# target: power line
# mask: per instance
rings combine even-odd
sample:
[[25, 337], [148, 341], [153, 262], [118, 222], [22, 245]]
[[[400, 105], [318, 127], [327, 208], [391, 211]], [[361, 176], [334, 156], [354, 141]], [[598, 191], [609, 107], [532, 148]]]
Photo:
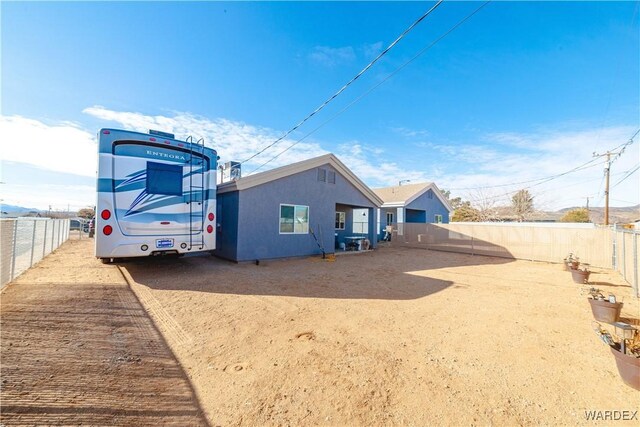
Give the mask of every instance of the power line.
[[631, 170], [626, 173], [626, 175], [615, 184], [610, 188], [614, 188], [618, 185], [624, 181], [640, 169], [640, 164], [638, 164]]
[[493, 188], [508, 187], [514, 185], [528, 184], [540, 181], [539, 183], [531, 186], [527, 188], [547, 182], [552, 180], [566, 175], [570, 173], [586, 169], [600, 165], [604, 163], [604, 162], [594, 164], [590, 164], [597, 160], [595, 158], [587, 162], [570, 170], [566, 171], [562, 173], [546, 177], [530, 180], [517, 182], [506, 184], [501, 184], [490, 186], [475, 187], [459, 188], [452, 188], [448, 190], [453, 191], [473, 190], [482, 189], [488, 189]]
[[484, 3], [470, 14], [457, 23], [435, 40], [421, 50], [419, 52], [388, 75], [378, 83], [370, 88], [320, 125], [268, 160], [250, 172], [249, 174], [253, 173], [265, 166], [316, 132], [335, 119], [387, 81], [412, 62], [434, 46], [491, 2], [491, 0]]
[[392, 49], [402, 39], [437, 8], [441, 5], [444, 0], [437, 0], [439, 1], [413, 23], [404, 31], [385, 49], [373, 60], [368, 64], [357, 74], [311, 113], [308, 115], [296, 125], [272, 143], [268, 145], [240, 163], [244, 163], [254, 158], [273, 146], [285, 138], [290, 134], [301, 126], [307, 121], [321, 110], [350, 86], [355, 81], [367, 71], [380, 59]]
[[[591, 164], [599, 158], [595, 157], [585, 163], [565, 172], [547, 177], [531, 180], [499, 185], [479, 187], [461, 188], [452, 188], [448, 190], [450, 191], [473, 190], [495, 188], [506, 187], [514, 185], [526, 184], [536, 182], [538, 183], [524, 188], [526, 189], [548, 182], [566, 175], [575, 172], [597, 166], [606, 163], [606, 162]], [[612, 152], [620, 148], [620, 151], [614, 159], [614, 160], [620, 157], [626, 148], [634, 142], [634, 139], [640, 132], [639, 128], [631, 137], [630, 139], [614, 148], [608, 151]], [[601, 181], [600, 188], [602, 185]], [[599, 195], [600, 190], [598, 190]], [[604, 181], [604, 174], [603, 179]]]

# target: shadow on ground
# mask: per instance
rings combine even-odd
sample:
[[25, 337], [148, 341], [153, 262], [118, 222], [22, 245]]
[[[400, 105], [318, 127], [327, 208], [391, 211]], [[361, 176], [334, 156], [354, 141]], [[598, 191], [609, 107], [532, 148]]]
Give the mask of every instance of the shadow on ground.
[[[207, 425], [194, 392], [181, 366], [124, 280], [120, 283], [55, 283], [56, 274], [66, 274], [74, 263], [58, 261], [74, 243], [68, 242], [48, 259], [3, 291], [0, 321], [2, 336], [0, 348], [2, 377], [1, 383], [2, 401], [0, 425]], [[51, 279], [47, 283], [34, 283], [42, 274]], [[96, 261], [95, 275], [105, 268]], [[57, 263], [66, 265], [66, 272], [62, 273]]]
[[[515, 261], [511, 259], [455, 254], [451, 256], [431, 256], [432, 252], [421, 249], [382, 247], [374, 251], [360, 254], [338, 256], [333, 263], [317, 257], [298, 259], [263, 261], [258, 264], [236, 264], [209, 256], [189, 256], [181, 258], [147, 258], [130, 260], [121, 264], [136, 282], [154, 289], [167, 290], [185, 290], [225, 294], [283, 296], [311, 298], [403, 300], [417, 299], [440, 291], [453, 285], [452, 281], [436, 279], [412, 273], [434, 269], [486, 264], [502, 264]], [[411, 265], [398, 269], [398, 261], [409, 250], [419, 251], [425, 255]]]

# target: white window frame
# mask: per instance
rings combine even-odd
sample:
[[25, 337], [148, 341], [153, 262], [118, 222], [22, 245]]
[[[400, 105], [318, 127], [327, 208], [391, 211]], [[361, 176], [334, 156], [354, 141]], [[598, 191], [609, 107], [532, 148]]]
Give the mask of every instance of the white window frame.
[[[386, 212], [386, 225], [392, 225], [394, 221], [393, 220], [394, 215], [393, 212]], [[388, 220], [391, 218], [391, 221]]]
[[438, 223], [438, 224], [443, 222], [443, 215], [437, 214], [435, 214], [434, 217], [434, 223]]
[[[310, 214], [310, 210], [309, 206], [303, 205], [298, 205], [292, 204], [282, 203], [279, 205], [278, 218], [279, 218], [278, 223], [279, 234], [283, 235], [302, 234], [309, 234]], [[294, 209], [294, 216], [293, 231], [289, 232], [287, 231], [283, 232], [281, 228], [282, 222], [282, 206], [293, 207]], [[295, 220], [298, 207], [299, 208], [306, 208], [307, 215], [306, 230], [304, 231], [296, 231], [296, 225]]]
[[337, 227], [334, 229], [339, 230], [345, 230], [346, 224], [346, 212], [336, 211], [336, 216], [341, 215], [341, 220], [338, 218], [336, 218], [336, 223], [337, 221], [338, 225], [342, 224], [342, 227]]

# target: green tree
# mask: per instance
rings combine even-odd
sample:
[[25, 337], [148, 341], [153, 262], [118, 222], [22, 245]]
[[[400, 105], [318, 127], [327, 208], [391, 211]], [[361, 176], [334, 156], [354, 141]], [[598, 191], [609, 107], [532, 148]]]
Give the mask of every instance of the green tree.
[[589, 218], [589, 214], [586, 208], [578, 208], [568, 211], [560, 220], [560, 222], [585, 223], [590, 222]]
[[517, 192], [512, 198], [512, 205], [514, 213], [518, 219], [518, 222], [523, 222], [528, 215], [534, 211], [533, 196], [526, 189], [522, 189]]
[[95, 216], [95, 212], [94, 209], [90, 208], [83, 208], [78, 211], [77, 216], [81, 218], [90, 219], [94, 217]]
[[462, 200], [461, 197], [457, 197], [453, 198], [451, 196], [451, 192], [448, 190], [442, 190], [441, 192], [445, 198], [449, 201], [449, 203], [454, 210], [455, 210], [461, 207], [465, 203], [469, 203]]
[[456, 222], [481, 222], [481, 216], [479, 211], [471, 206], [469, 202], [465, 202], [454, 211], [451, 221]]

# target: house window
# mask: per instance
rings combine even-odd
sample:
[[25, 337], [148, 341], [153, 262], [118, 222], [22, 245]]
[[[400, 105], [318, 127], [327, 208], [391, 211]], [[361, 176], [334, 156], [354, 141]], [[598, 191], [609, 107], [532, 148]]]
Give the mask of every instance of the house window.
[[368, 232], [369, 220], [368, 209], [353, 209], [352, 213], [353, 215], [353, 223], [352, 230], [354, 234], [358, 233], [363, 234], [367, 234]]
[[176, 165], [153, 162], [147, 162], [146, 185], [146, 190], [148, 194], [173, 195], [182, 196], [183, 192], [183, 169], [182, 165]]
[[336, 212], [335, 223], [335, 229], [338, 230], [345, 230], [345, 221], [346, 217], [345, 212]]
[[386, 221], [387, 225], [389, 225], [393, 224], [394, 220], [393, 222], [394, 217], [393, 213], [389, 212], [387, 212], [386, 215]]
[[433, 191], [431, 190], [429, 190], [427, 194], [428, 199], [433, 199]]
[[434, 222], [437, 223], [441, 223], [443, 222], [443, 218], [442, 215], [435, 215]]
[[308, 234], [309, 230], [309, 207], [307, 206], [293, 205], [281, 204], [280, 209], [279, 230], [281, 234]]
[[323, 169], [319, 168], [318, 171], [318, 181], [325, 182], [326, 182], [326, 177], [327, 173], [326, 169]]
[[328, 174], [328, 183], [333, 184], [337, 183], [336, 182], [336, 173], [333, 171], [329, 171]]

